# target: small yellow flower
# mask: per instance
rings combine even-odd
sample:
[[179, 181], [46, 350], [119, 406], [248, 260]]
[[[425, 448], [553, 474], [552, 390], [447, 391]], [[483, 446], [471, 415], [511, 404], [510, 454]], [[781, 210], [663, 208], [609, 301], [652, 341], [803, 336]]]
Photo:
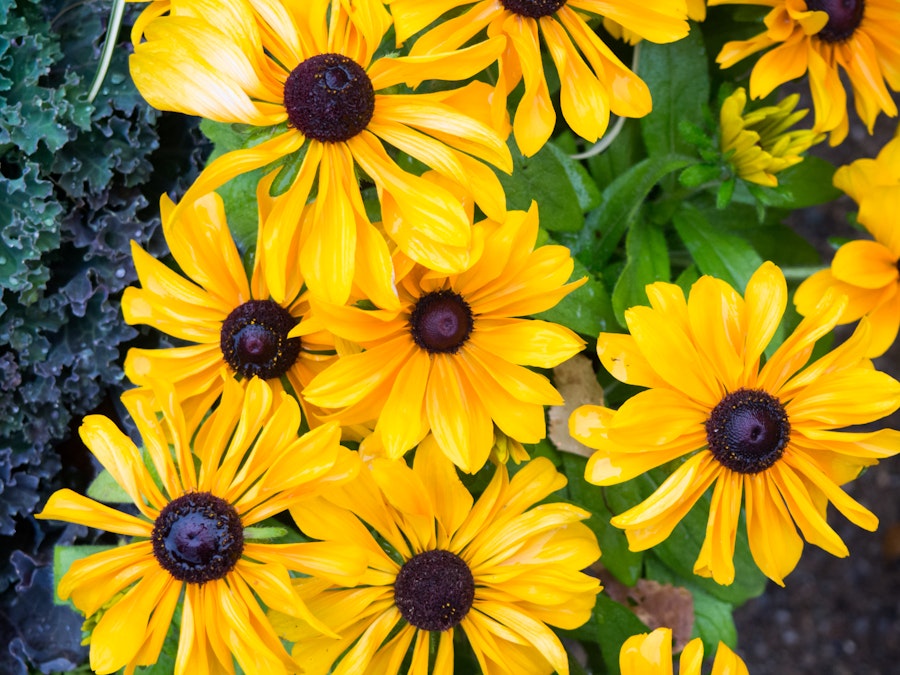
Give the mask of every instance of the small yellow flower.
[[442, 21], [419, 37], [411, 49], [410, 54], [421, 55], [456, 49], [487, 28], [487, 36], [507, 36], [507, 46], [499, 61], [499, 77], [493, 102], [498, 116], [505, 115], [507, 96], [524, 80], [524, 92], [514, 116], [513, 131], [517, 145], [524, 155], [531, 156], [547, 142], [555, 126], [556, 118], [544, 71], [539, 33], [559, 75], [561, 112], [573, 132], [593, 143], [607, 130], [610, 112], [623, 117], [641, 117], [649, 113], [652, 105], [649, 90], [644, 82], [619, 60], [586, 22], [593, 16], [608, 17], [643, 38], [660, 43], [668, 43], [685, 37], [689, 31], [684, 0], [647, 0], [638, 4], [629, 0], [446, 0], [440, 2], [423, 2], [419, 0], [386, 0], [395, 19], [398, 45], [408, 39], [449, 11], [466, 7], [464, 11]]
[[[621, 648], [619, 662], [622, 675], [673, 675], [672, 648], [672, 632], [670, 628], [663, 627], [646, 634], [633, 635], [624, 642]], [[710, 675], [748, 675], [749, 671], [741, 658], [721, 641], [718, 646]], [[701, 638], [695, 638], [687, 644], [681, 654], [679, 662], [679, 675], [700, 675], [704, 651]]]
[[896, 217], [900, 210], [900, 136], [887, 143], [876, 159], [861, 159], [839, 169], [834, 175], [834, 184], [853, 198], [859, 205], [858, 220], [872, 236], [874, 240], [859, 240], [845, 243], [836, 252], [829, 269], [814, 273], [798, 287], [794, 299], [798, 312], [805, 316], [814, 310], [816, 303], [830, 288], [849, 297], [849, 301], [838, 323], [850, 323], [866, 315], [873, 334], [868, 354], [872, 358], [883, 355], [894, 342], [900, 329], [900, 231]]
[[766, 262], [751, 277], [744, 298], [723, 281], [705, 275], [692, 286], [688, 299], [676, 284], [657, 283], [646, 286], [651, 307], [635, 306], [625, 312], [630, 335], [601, 333], [596, 347], [602, 364], [619, 381], [648, 388], [627, 400], [617, 411], [594, 405], [581, 406], [569, 417], [572, 437], [597, 450], [586, 465], [586, 480], [599, 486], [617, 484], [679, 458], [686, 457], [649, 498], [612, 519], [612, 525], [624, 529], [632, 550], [646, 550], [662, 542], [708, 489], [713, 486], [706, 535], [693, 571], [723, 584], [733, 583], [735, 571], [733, 559], [742, 499], [745, 503], [750, 552], [763, 573], [780, 585], [800, 559], [804, 539], [840, 557], [850, 551], [825, 518], [829, 502], [854, 524], [873, 531], [878, 519], [839, 487], [856, 477], [863, 468], [900, 451], [900, 432], [890, 429], [871, 432], [840, 431], [844, 427], [873, 422], [900, 408], [900, 381], [875, 369], [867, 356], [871, 331], [864, 320], [850, 339], [807, 366], [816, 341], [834, 328], [848, 301], [829, 292], [763, 364], [761, 359], [781, 320], [787, 301], [787, 286], [780, 268]]
[[[125, 373], [134, 384], [147, 387], [153, 379], [171, 383], [180, 400], [196, 399], [201, 412], [209, 409], [208, 401], [217, 397], [222, 389], [221, 371], [225, 370], [245, 383], [257, 375], [278, 391], [282, 389], [282, 377], [299, 398], [305, 385], [333, 359], [334, 339], [312, 316], [295, 255], [277, 259], [265, 258], [261, 228], [249, 278], [227, 223], [223, 201], [216, 193], [207, 194], [181, 210], [176, 219], [174, 203], [164, 194], [160, 205], [163, 233], [180, 274], [133, 243], [132, 254], [141, 287], [128, 287], [123, 294], [122, 309], [127, 324], [147, 324], [174, 338], [189, 344], [165, 349], [130, 349], [125, 359]], [[258, 192], [259, 216], [262, 221], [272, 205], [268, 192], [269, 180], [262, 180]], [[283, 303], [274, 301], [267, 285], [267, 276], [281, 276], [285, 294]], [[317, 414], [300, 399], [309, 423], [316, 424]]]
[[847, 96], [839, 71], [844, 70], [852, 88], [856, 111], [871, 133], [879, 112], [896, 117], [898, 110], [889, 90], [900, 91], [900, 42], [896, 37], [900, 32], [900, 5], [893, 0], [707, 0], [710, 6], [729, 4], [748, 4], [772, 7], [765, 19], [765, 31], [748, 40], [730, 41], [724, 45], [716, 60], [722, 68], [727, 68], [760, 51], [766, 50], [753, 67], [750, 79], [750, 96], [755, 99], [766, 97], [780, 85], [808, 74], [810, 90], [815, 108], [815, 131], [830, 132], [830, 145], [838, 145], [848, 134]]
[[502, 224], [487, 219], [473, 225], [473, 233], [483, 251], [473, 267], [457, 275], [443, 275], [406, 260], [395, 265], [404, 271], [397, 280], [401, 304], [399, 310], [313, 303], [313, 311], [335, 335], [362, 346], [364, 351], [343, 355], [306, 386], [303, 394], [312, 405], [335, 410], [334, 417], [344, 424], [364, 424], [377, 419], [373, 435], [365, 442], [396, 459], [415, 446], [431, 431], [441, 449], [464, 471], [475, 472], [485, 464], [494, 445], [495, 427], [515, 441], [535, 444], [546, 435], [544, 406], [562, 404], [561, 396], [546, 377], [526, 367], [552, 368], [584, 348], [584, 341], [564, 326], [541, 320], [522, 318], [549, 309], [584, 281], [567, 283], [575, 264], [568, 249], [562, 246], [534, 247], [538, 233], [537, 205], [526, 212], [511, 210]]
[[[177, 605], [182, 602], [181, 627], [174, 675], [234, 671], [233, 657], [246, 673], [294, 673], [300, 667], [287, 655], [259, 603], [311, 622], [321, 630], [331, 631], [313, 616], [291, 585], [289, 570], [308, 574], [319, 567], [337, 583], [354, 584], [366, 569], [358, 549], [341, 544], [267, 544], [245, 539], [245, 529], [358, 474], [359, 457], [340, 446], [340, 428], [331, 422], [299, 437], [300, 411], [295, 400], [283, 392], [277, 395], [258, 377], [245, 388], [226, 377], [217, 409], [196, 429], [168, 389], [129, 391], [122, 400], [141, 433], [145, 450], [141, 450], [104, 415], [87, 416], [79, 431], [83, 441], [132, 499], [138, 515], [116, 510], [65, 488], [54, 493], [37, 518], [76, 523], [135, 538], [134, 542], [75, 561], [59, 582], [59, 594], [89, 617], [102, 610], [90, 637], [90, 665], [95, 672], [108, 673], [156, 663]], [[156, 477], [145, 464], [144, 453], [148, 456]]]
[[824, 140], [825, 135], [811, 130], [791, 130], [792, 126], [805, 117], [808, 110], [794, 111], [800, 97], [794, 93], [773, 106], [767, 106], [744, 113], [748, 97], [744, 88], [739, 88], [724, 100], [720, 113], [721, 150], [737, 175], [744, 180], [769, 187], [775, 187], [778, 183], [775, 174], [802, 161], [802, 154], [812, 146]]
[[411, 650], [407, 675], [453, 675], [455, 641], [462, 630], [484, 673], [513, 673], [524, 675], [568, 674], [568, 658], [564, 646], [548, 625], [572, 630], [587, 622], [601, 586], [598, 579], [581, 572], [601, 556], [595, 535], [582, 521], [591, 514], [569, 503], [541, 502], [567, 483], [545, 457], [528, 462], [511, 479], [504, 464], [497, 467], [489, 485], [476, 502], [460, 480], [453, 466], [433, 442], [427, 440], [417, 449], [411, 469], [403, 460], [373, 459], [357, 480], [291, 511], [299, 528], [310, 538], [327, 542], [361, 544], [368, 553], [369, 570], [355, 589], [326, 580], [298, 578], [294, 583], [312, 613], [340, 634], [340, 638], [325, 637], [294, 617], [272, 612], [272, 621], [283, 638], [295, 642], [292, 653], [308, 675], [396, 674]]

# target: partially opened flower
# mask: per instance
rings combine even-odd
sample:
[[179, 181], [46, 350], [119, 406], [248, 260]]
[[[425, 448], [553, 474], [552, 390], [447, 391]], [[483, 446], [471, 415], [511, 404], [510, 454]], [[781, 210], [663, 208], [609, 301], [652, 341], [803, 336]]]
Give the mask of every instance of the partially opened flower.
[[900, 137], [886, 144], [876, 159], [861, 159], [839, 169], [834, 175], [834, 184], [855, 199], [859, 205], [858, 220], [872, 236], [873, 240], [857, 240], [843, 244], [836, 253], [829, 268], [815, 273], [802, 282], [795, 294], [794, 301], [800, 315], [806, 315], [813, 311], [818, 298], [831, 288], [848, 296], [849, 301], [838, 323], [850, 323], [866, 315], [873, 334], [868, 355], [874, 357], [884, 354], [896, 339], [900, 325], [900, 231], [896, 217], [900, 210]]
[[747, 98], [745, 88], [739, 88], [724, 100], [720, 113], [720, 148], [737, 175], [744, 180], [773, 188], [778, 185], [777, 173], [802, 161], [802, 156], [811, 146], [824, 140], [825, 135], [811, 130], [797, 130], [791, 128], [807, 114], [807, 110], [794, 111], [800, 97], [795, 94], [787, 97], [774, 106], [766, 106], [745, 112]]
[[646, 287], [652, 307], [633, 307], [625, 312], [630, 335], [601, 333], [597, 351], [604, 366], [620, 381], [648, 388], [626, 401], [617, 411], [590, 405], [577, 408], [570, 418], [570, 431], [576, 439], [597, 450], [586, 465], [586, 480], [599, 485], [617, 484], [686, 455], [686, 460], [644, 501], [612, 519], [612, 525], [625, 529], [631, 549], [646, 550], [665, 540], [701, 496], [713, 486], [707, 532], [693, 571], [725, 585], [734, 580], [733, 556], [742, 499], [745, 503], [750, 552], [760, 569], [778, 584], [798, 563], [803, 544], [796, 527], [806, 540], [838, 556], [849, 555], [845, 544], [825, 520], [828, 502], [856, 525], [874, 531], [878, 519], [839, 487], [857, 476], [863, 468], [900, 451], [900, 433], [889, 428], [873, 432], [841, 432], [838, 428], [877, 421], [900, 407], [900, 382], [874, 368], [866, 357], [872, 332], [864, 321], [850, 339], [807, 366], [815, 342], [833, 329], [848, 301], [829, 292], [761, 366], [762, 356], [778, 327], [787, 302], [787, 287], [781, 269], [767, 262], [752, 275], [743, 298], [724, 281], [704, 276], [693, 285], [688, 300], [677, 285], [657, 282]]
[[847, 96], [841, 78], [841, 70], [845, 73], [853, 90], [856, 111], [871, 133], [877, 116], [882, 112], [890, 116], [897, 116], [897, 107], [888, 88], [900, 91], [900, 43], [896, 38], [900, 30], [900, 8], [894, 0], [717, 0], [709, 0], [709, 6], [728, 4], [751, 4], [772, 7], [765, 19], [765, 31], [748, 40], [731, 41], [725, 44], [717, 58], [720, 67], [727, 68], [758, 52], [767, 50], [754, 65], [750, 79], [751, 98], [763, 98], [783, 84], [808, 74], [810, 89], [815, 109], [815, 131], [830, 132], [830, 145], [838, 145], [848, 133]]
[[486, 28], [488, 36], [506, 35], [508, 44], [499, 61], [500, 70], [494, 102], [496, 110], [505, 111], [507, 97], [520, 82], [524, 81], [524, 93], [515, 112], [513, 127], [516, 142], [523, 155], [532, 156], [547, 142], [555, 126], [556, 117], [543, 67], [540, 34], [559, 75], [561, 111], [569, 128], [592, 143], [602, 136], [608, 125], [610, 112], [625, 117], [640, 117], [649, 113], [652, 107], [649, 89], [604, 43], [586, 22], [597, 15], [609, 18], [636, 35], [656, 43], [668, 43], [685, 37], [689, 31], [684, 0], [650, 0], [639, 4], [626, 0], [445, 0], [441, 2], [422, 2], [418, 0], [386, 0], [394, 17], [398, 43], [402, 43], [451, 10], [466, 9], [440, 22], [417, 38], [410, 51], [412, 55], [435, 53], [459, 48]]
[[[170, 382], [181, 400], [198, 397], [202, 400], [215, 399], [221, 391], [223, 369], [245, 382], [257, 375], [279, 391], [283, 377], [299, 397], [305, 385], [333, 359], [334, 337], [309, 315], [309, 306], [295, 255], [282, 259], [266, 257], [260, 231], [250, 279], [230, 232], [221, 198], [212, 192], [181, 210], [178, 218], [173, 217], [174, 205], [164, 194], [160, 201], [163, 231], [173, 257], [182, 273], [176, 272], [132, 242], [134, 262], [141, 287], [126, 288], [121, 305], [126, 323], [149, 325], [175, 338], [192, 344], [164, 349], [130, 349], [125, 362], [125, 373], [136, 385], [147, 386], [153, 379]], [[266, 271], [281, 277], [286, 294], [280, 303], [272, 298], [266, 280]], [[262, 181], [258, 196], [261, 220], [267, 215], [271, 200], [265, 191], [269, 181]], [[306, 407], [308, 421], [316, 424], [316, 412]]]
[[59, 582], [59, 597], [70, 600], [95, 623], [90, 639], [90, 665], [98, 674], [156, 663], [177, 605], [182, 602], [181, 627], [174, 673], [178, 675], [213, 672], [234, 672], [233, 658], [247, 673], [293, 673], [300, 667], [285, 653], [260, 604], [303, 618], [322, 630], [329, 630], [310, 613], [291, 585], [289, 570], [309, 573], [321, 567], [321, 575], [340, 583], [353, 584], [365, 570], [359, 549], [342, 543], [268, 545], [249, 540], [246, 529], [335, 484], [351, 479], [359, 470], [358, 456], [340, 446], [340, 429], [331, 423], [298, 437], [300, 410], [295, 400], [283, 392], [276, 394], [258, 377], [245, 389], [228, 377], [218, 406], [199, 428], [190, 427], [170, 390], [161, 389], [156, 397], [146, 390], [134, 389], [122, 398], [144, 441], [144, 453], [105, 416], [87, 416], [79, 432], [88, 448], [131, 498], [139, 515], [121, 512], [64, 488], [53, 494], [38, 518], [59, 520], [95, 527], [135, 539], [131, 543], [75, 561]]
[[430, 431], [445, 454], [464, 471], [475, 472], [485, 464], [494, 442], [494, 424], [506, 435], [522, 443], [536, 443], [546, 435], [544, 405], [561, 405], [562, 398], [547, 378], [524, 366], [552, 368], [582, 349], [585, 342], [567, 328], [547, 321], [519, 318], [547, 310], [583, 282], [568, 283], [574, 264], [568, 249], [557, 245], [534, 248], [538, 232], [537, 206], [527, 212], [511, 211], [502, 224], [487, 219], [472, 226], [482, 254], [471, 268], [457, 275], [443, 275], [411, 262], [399, 263], [400, 310], [314, 303], [312, 308], [336, 335], [361, 346], [363, 351], [342, 356], [306, 386], [304, 395], [311, 404], [337, 411], [334, 416], [344, 424], [357, 424], [377, 420], [373, 436], [365, 440], [370, 448], [381, 446], [390, 458], [397, 458], [420, 442]]
[[281, 636], [294, 643], [292, 654], [309, 675], [373, 673], [395, 675], [411, 650], [408, 675], [453, 675], [454, 651], [459, 629], [463, 631], [484, 673], [568, 674], [568, 659], [563, 645], [548, 625], [573, 630], [589, 620], [600, 585], [598, 579], [581, 572], [601, 556], [594, 533], [582, 522], [590, 513], [569, 503], [538, 503], [567, 484], [547, 458], [534, 459], [509, 478], [505, 465], [498, 466], [488, 487], [475, 502], [435, 443], [426, 440], [418, 449], [411, 469], [401, 460], [374, 459], [355, 481], [322, 498], [291, 510], [299, 529], [315, 540], [361, 543], [369, 554], [369, 570], [357, 587], [350, 589], [327, 580], [297, 579], [294, 584], [312, 612], [341, 636], [324, 638], [304, 622], [276, 611], [272, 619]]
[[[510, 153], [500, 133], [459, 109], [478, 110], [475, 98], [486, 98], [490, 88], [483, 83], [427, 94], [396, 93], [395, 88], [403, 82], [414, 86], [426, 79], [465, 80], [495, 60], [506, 43], [502, 37], [467, 49], [420, 57], [374, 58], [392, 22], [380, 0], [285, 2], [281, 0], [171, 0], [171, 13], [148, 22], [143, 31], [147, 41], [137, 44], [129, 64], [136, 86], [151, 105], [223, 122], [241, 123], [267, 129], [258, 145], [225, 153], [208, 164], [182, 200], [185, 205], [236, 176], [286, 158], [297, 174], [264, 225], [265, 255], [278, 261], [296, 252], [311, 292], [338, 304], [347, 301], [354, 281], [381, 304], [397, 303], [387, 242], [366, 215], [357, 175], [361, 171], [376, 185], [380, 199], [390, 196], [406, 216], [403, 227], [419, 231], [439, 243], [463, 250], [452, 260], [454, 272], [469, 265], [470, 230], [461, 202], [446, 190], [400, 168], [385, 147], [396, 148], [460, 184], [487, 214], [500, 218], [505, 207], [505, 192], [486, 161], [508, 172], [513, 168]], [[266, 277], [275, 301], [286, 300], [286, 288], [275, 270]], [[315, 216], [298, 229], [302, 209], [313, 196]]]
[[[624, 642], [620, 650], [619, 663], [622, 675], [673, 675], [672, 646], [672, 630], [664, 627], [648, 633], [631, 636]], [[741, 658], [721, 641], [717, 648], [710, 675], [748, 675], [749, 671]], [[680, 656], [678, 675], [700, 675], [704, 651], [701, 638], [695, 638], [686, 645]]]

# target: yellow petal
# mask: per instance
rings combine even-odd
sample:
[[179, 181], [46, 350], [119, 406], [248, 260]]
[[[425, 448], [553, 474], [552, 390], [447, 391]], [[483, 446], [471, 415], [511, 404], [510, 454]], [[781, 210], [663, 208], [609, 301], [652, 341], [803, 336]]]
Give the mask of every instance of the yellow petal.
[[802, 553], [803, 543], [797, 532], [782, 498], [765, 473], [745, 475], [744, 480], [746, 491], [746, 512], [748, 539], [751, 553], [756, 564], [765, 575], [781, 586], [784, 586], [784, 577], [796, 567]]
[[114, 509], [65, 488], [52, 493], [43, 510], [34, 516], [40, 519], [59, 520], [88, 526], [119, 534], [143, 537], [151, 537], [152, 523]]
[[700, 552], [694, 566], [694, 573], [706, 577], [712, 577], [718, 584], [727, 585], [733, 583], [735, 574], [734, 563], [734, 550], [741, 508], [743, 475], [732, 471], [723, 471], [714, 487], [705, 536]]
[[[144, 577], [122, 598], [105, 611], [91, 634], [90, 653], [90, 664], [92, 669], [99, 673], [112, 673], [130, 662], [146, 640], [149, 623], [153, 614], [171, 586], [182, 584], [160, 568]], [[174, 609], [170, 602], [165, 610]]]
[[897, 268], [897, 256], [886, 247], [876, 241], [864, 240], [855, 240], [842, 245], [835, 254], [831, 269], [833, 276], [837, 279], [866, 289], [877, 289], [885, 286], [897, 284], [900, 275]]

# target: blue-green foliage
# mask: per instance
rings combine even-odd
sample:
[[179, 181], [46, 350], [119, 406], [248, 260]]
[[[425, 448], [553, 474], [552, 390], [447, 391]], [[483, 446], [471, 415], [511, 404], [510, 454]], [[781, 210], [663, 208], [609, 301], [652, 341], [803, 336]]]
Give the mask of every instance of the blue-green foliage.
[[127, 70], [127, 43], [118, 47], [102, 90], [93, 104], [87, 102], [87, 92], [98, 61], [109, 3], [101, 1], [47, 0], [0, 0], [0, 305], [0, 551], [0, 592], [15, 578], [7, 558], [14, 547], [35, 552], [44, 535], [28, 517], [56, 486], [61, 466], [75, 464], [70, 456], [62, 463], [59, 454], [84, 414], [116, 396], [123, 385], [122, 356], [139, 332], [122, 321], [119, 302], [122, 289], [135, 280], [128, 243], [134, 238], [157, 256], [166, 252], [159, 231], [157, 201], [161, 192], [181, 189], [196, 175], [202, 144], [194, 122], [175, 116], [162, 116], [145, 104], [132, 85]]

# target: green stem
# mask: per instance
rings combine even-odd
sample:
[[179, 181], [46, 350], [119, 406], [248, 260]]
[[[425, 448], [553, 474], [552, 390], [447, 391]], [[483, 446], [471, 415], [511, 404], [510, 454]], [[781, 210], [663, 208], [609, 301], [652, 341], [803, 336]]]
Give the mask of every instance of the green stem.
[[107, 73], [122, 22], [125, 6], [125, 0], [113, 0], [110, 18], [101, 55], [100, 63], [94, 77], [88, 96], [88, 102], [93, 102], [98, 94]]
[[790, 281], [801, 280], [805, 280], [813, 274], [827, 268], [823, 266], [797, 266], [793, 267], [783, 267], [782, 271], [786, 279]]

